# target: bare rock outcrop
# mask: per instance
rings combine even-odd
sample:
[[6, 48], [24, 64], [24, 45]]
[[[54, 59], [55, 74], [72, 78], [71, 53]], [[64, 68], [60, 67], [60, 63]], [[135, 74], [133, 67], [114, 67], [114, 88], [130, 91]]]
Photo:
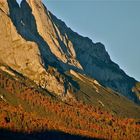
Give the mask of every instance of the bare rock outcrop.
[[0, 3], [0, 10], [1, 10], [6, 14], [8, 15], [9, 13], [9, 9], [8, 2], [5, 0], [1, 0]]
[[36, 82], [36, 83], [44, 88], [48, 89], [51, 92], [53, 92], [60, 95], [66, 93], [63, 81], [61, 83], [52, 75], [46, 71], [42, 62], [40, 54], [40, 51], [37, 44], [35, 42], [27, 41], [26, 40], [22, 38], [22, 36], [18, 34], [16, 29], [13, 23], [9, 17], [8, 17], [4, 11], [0, 11], [0, 57], [0, 63], [6, 65], [10, 66], [10, 67], [18, 72], [23, 74], [23, 75], [28, 77], [32, 80]]
[[[129, 77], [124, 71], [120, 69], [118, 65], [111, 60], [109, 55], [105, 49], [105, 46], [101, 43], [96, 43], [92, 42], [89, 38], [80, 36], [80, 35], [68, 28], [64, 22], [56, 18], [43, 4], [41, 0], [22, 0], [20, 7], [16, 1], [17, 0], [1, 0], [0, 3], [0, 63], [4, 63], [19, 72], [33, 80], [39, 85], [46, 89], [59, 95], [69, 93], [69, 91], [67, 90], [64, 78], [58, 77], [49, 73], [47, 70], [49, 66], [53, 67], [54, 69], [58, 70], [58, 73], [64, 74], [64, 72], [70, 69], [89, 76], [96, 79], [99, 83], [106, 87], [109, 87], [132, 100], [138, 103], [138, 98], [135, 93], [132, 92], [132, 89], [137, 81], [133, 78]], [[67, 84], [71, 84], [68, 81]]]

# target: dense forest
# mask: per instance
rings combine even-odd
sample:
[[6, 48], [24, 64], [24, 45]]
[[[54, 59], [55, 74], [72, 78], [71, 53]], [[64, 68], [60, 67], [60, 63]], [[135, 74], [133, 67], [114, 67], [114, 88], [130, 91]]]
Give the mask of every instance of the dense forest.
[[[105, 139], [121, 139], [126, 140], [131, 139], [140, 140], [140, 120], [136, 119], [126, 118], [119, 117], [100, 108], [92, 105], [85, 104], [81, 102], [69, 101], [69, 103], [61, 101], [52, 94], [38, 87], [33, 83], [21, 75], [18, 77], [14, 78], [8, 74], [0, 70], [0, 130], [0, 136], [4, 135], [3, 131], [4, 132], [8, 131], [10, 135], [12, 132], [14, 135], [23, 134], [24, 137], [33, 138], [33, 140], [37, 134], [36, 140], [37, 139], [49, 138], [47, 134], [51, 133], [50, 137], [55, 139], [59, 137], [61, 140], [70, 138], [71, 139], [86, 139], [86, 138], [90, 139], [94, 138]], [[42, 134], [38, 136], [38, 133]]]

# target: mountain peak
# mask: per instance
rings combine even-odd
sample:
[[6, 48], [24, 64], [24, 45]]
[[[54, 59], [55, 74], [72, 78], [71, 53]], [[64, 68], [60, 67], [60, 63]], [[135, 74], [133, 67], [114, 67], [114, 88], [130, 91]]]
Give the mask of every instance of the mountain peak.
[[43, 8], [43, 5], [42, 0], [22, 0], [21, 3], [21, 4], [25, 2], [28, 3], [31, 8], [36, 8], [34, 7]]
[[138, 119], [128, 119], [131, 118], [140, 118], [140, 106], [134, 103], [140, 103], [140, 84], [135, 79], [130, 77], [115, 63], [111, 59], [103, 44], [99, 42], [95, 43], [87, 37], [84, 37], [73, 31], [66, 24], [51, 13], [43, 4], [41, 0], [22, 0], [20, 7], [16, 0], [0, 0], [0, 139], [27, 139], [71, 139], [80, 140], [86, 139], [129, 139], [130, 137], [133, 139], [140, 139], [139, 126], [140, 123]]
[[[28, 72], [26, 69], [26, 61], [21, 61], [17, 60], [19, 54], [18, 50], [11, 50], [14, 55], [15, 60], [12, 63], [11, 61], [7, 63], [7, 60], [3, 60], [3, 62], [30, 78], [32, 80], [36, 81], [37, 84], [41, 83], [42, 80], [44, 76], [48, 78], [47, 74], [47, 70], [49, 66], [54, 67], [60, 73], [64, 73], [67, 71], [71, 70], [71, 69], [96, 79], [101, 84], [106, 87], [112, 88], [114, 90], [134, 101], [137, 101], [137, 96], [132, 92], [132, 88], [135, 86], [136, 80], [126, 75], [124, 71], [120, 69], [118, 65], [111, 60], [109, 55], [102, 43], [95, 43], [90, 39], [82, 36], [74, 32], [62, 21], [58, 19], [50, 12], [47, 9], [41, 0], [22, 0], [20, 8], [16, 0], [8, 0], [6, 1], [2, 0], [0, 6], [7, 15], [9, 12], [9, 17], [4, 16], [10, 23], [12, 31], [16, 35], [12, 37], [14, 41], [18, 39], [21, 45], [24, 42], [28, 47], [32, 45], [31, 49], [34, 57], [24, 56], [21, 53], [21, 60], [23, 56], [31, 63], [28, 66]], [[54, 78], [57, 84], [59, 83], [60, 87], [56, 86], [61, 89], [60, 92], [65, 93], [67, 92], [66, 85], [62, 85], [66, 81], [61, 79], [64, 82], [60, 83], [55, 76], [51, 76], [50, 80]], [[46, 88], [56, 93], [59, 92], [55, 85], [48, 84]], [[37, 76], [32, 76], [31, 71], [38, 73]], [[2, 40], [8, 47], [10, 42], [5, 42]], [[9, 29], [7, 29], [7, 33], [10, 34]], [[17, 67], [17, 63], [21, 67]], [[46, 72], [42, 77], [42, 73]], [[3, 57], [4, 53], [0, 55]], [[45, 79], [43, 83], [47, 82]], [[5, 28], [7, 28], [8, 24]]]

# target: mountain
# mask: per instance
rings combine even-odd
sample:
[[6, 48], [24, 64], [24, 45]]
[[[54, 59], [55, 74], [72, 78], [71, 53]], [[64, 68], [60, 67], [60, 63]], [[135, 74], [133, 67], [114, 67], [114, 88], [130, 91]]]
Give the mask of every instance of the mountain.
[[125, 139], [127, 140], [131, 138], [137, 140], [139, 140], [140, 136], [140, 107], [114, 92], [110, 89], [106, 89], [101, 86], [97, 81], [86, 77], [80, 74], [74, 73], [74, 71], [69, 72], [73, 75], [73, 80], [77, 82], [80, 86], [80, 90], [76, 91], [77, 100], [62, 100], [53, 94], [43, 89], [37, 85], [29, 79], [6, 66], [1, 66], [0, 75], [0, 139], [5, 140], [14, 140], [16, 139], [21, 140], [25, 139], [30, 140], [44, 140], [48, 139], [53, 140], [57, 139], [60, 140], [80, 140], [121, 139]]
[[[120, 69], [118, 65], [111, 60], [102, 43], [93, 43], [89, 38], [80, 36], [80, 35], [74, 32], [69, 28], [67, 27], [65, 23], [58, 19], [44, 6], [40, 0], [36, 1], [28, 0], [23, 0], [21, 3], [20, 8], [16, 0], [2, 0], [1, 3], [1, 40], [2, 44], [6, 44], [1, 48], [1, 61], [9, 66], [33, 80], [37, 83], [51, 91], [58, 93], [56, 94], [67, 93], [65, 87], [56, 80], [55, 77], [47, 76], [47, 67], [52, 66], [60, 72], [62, 73], [71, 69], [96, 79], [99, 83], [116, 91], [134, 101], [138, 103], [139, 101], [135, 93], [132, 92], [132, 89], [137, 81], [133, 78], [126, 75], [124, 71]], [[48, 79], [50, 84], [45, 84]], [[4, 19], [7, 23], [2, 23]], [[9, 55], [8, 59], [4, 59], [8, 57]], [[50, 82], [53, 81], [53, 84]], [[36, 73], [34, 77], [34, 73]]]
[[[51, 13], [40, 0], [22, 0], [20, 7], [16, 1], [17, 0], [1, 0], [0, 3], [0, 106], [0, 128], [2, 128], [0, 135], [2, 139], [9, 139], [11, 134], [14, 140], [16, 134], [16, 136], [26, 137], [26, 139], [44, 139], [49, 138], [46, 132], [50, 134], [51, 139], [57, 139], [51, 134], [56, 134], [62, 139], [86, 139], [86, 137], [90, 139], [97, 138], [105, 139], [120, 138], [127, 139], [131, 137], [134, 139], [139, 139], [140, 123], [139, 124], [140, 112], [139, 87], [136, 80], [126, 75], [124, 71], [120, 69], [118, 65], [112, 61], [103, 44], [99, 42], [95, 43], [90, 39], [86, 37], [83, 37], [69, 28], [66, 24]], [[9, 133], [8, 137], [5, 135]]]

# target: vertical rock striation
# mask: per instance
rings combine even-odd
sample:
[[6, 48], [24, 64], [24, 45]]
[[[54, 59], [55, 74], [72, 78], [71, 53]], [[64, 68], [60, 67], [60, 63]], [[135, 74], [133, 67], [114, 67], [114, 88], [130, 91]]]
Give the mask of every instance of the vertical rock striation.
[[49, 66], [52, 66], [60, 72], [63, 73], [68, 70], [72, 69], [85, 74], [97, 80], [103, 85], [112, 89], [119, 92], [133, 101], [138, 102], [138, 99], [135, 93], [132, 92], [132, 88], [135, 84], [137, 80], [126, 75], [124, 71], [120, 69], [118, 65], [111, 60], [109, 55], [105, 49], [105, 46], [101, 43], [93, 43], [89, 38], [80, 36], [80, 35], [68, 28], [64, 22], [58, 19], [49, 11], [47, 9], [40, 0], [22, 0], [20, 7], [16, 1], [17, 0], [1, 0], [0, 3], [0, 53], [0, 63], [3, 63], [11, 67], [19, 72], [33, 80], [38, 84], [52, 92], [61, 95], [68, 92], [66, 89], [65, 82], [63, 78], [59, 77], [60, 80], [53, 75], [50, 74], [47, 70]]

